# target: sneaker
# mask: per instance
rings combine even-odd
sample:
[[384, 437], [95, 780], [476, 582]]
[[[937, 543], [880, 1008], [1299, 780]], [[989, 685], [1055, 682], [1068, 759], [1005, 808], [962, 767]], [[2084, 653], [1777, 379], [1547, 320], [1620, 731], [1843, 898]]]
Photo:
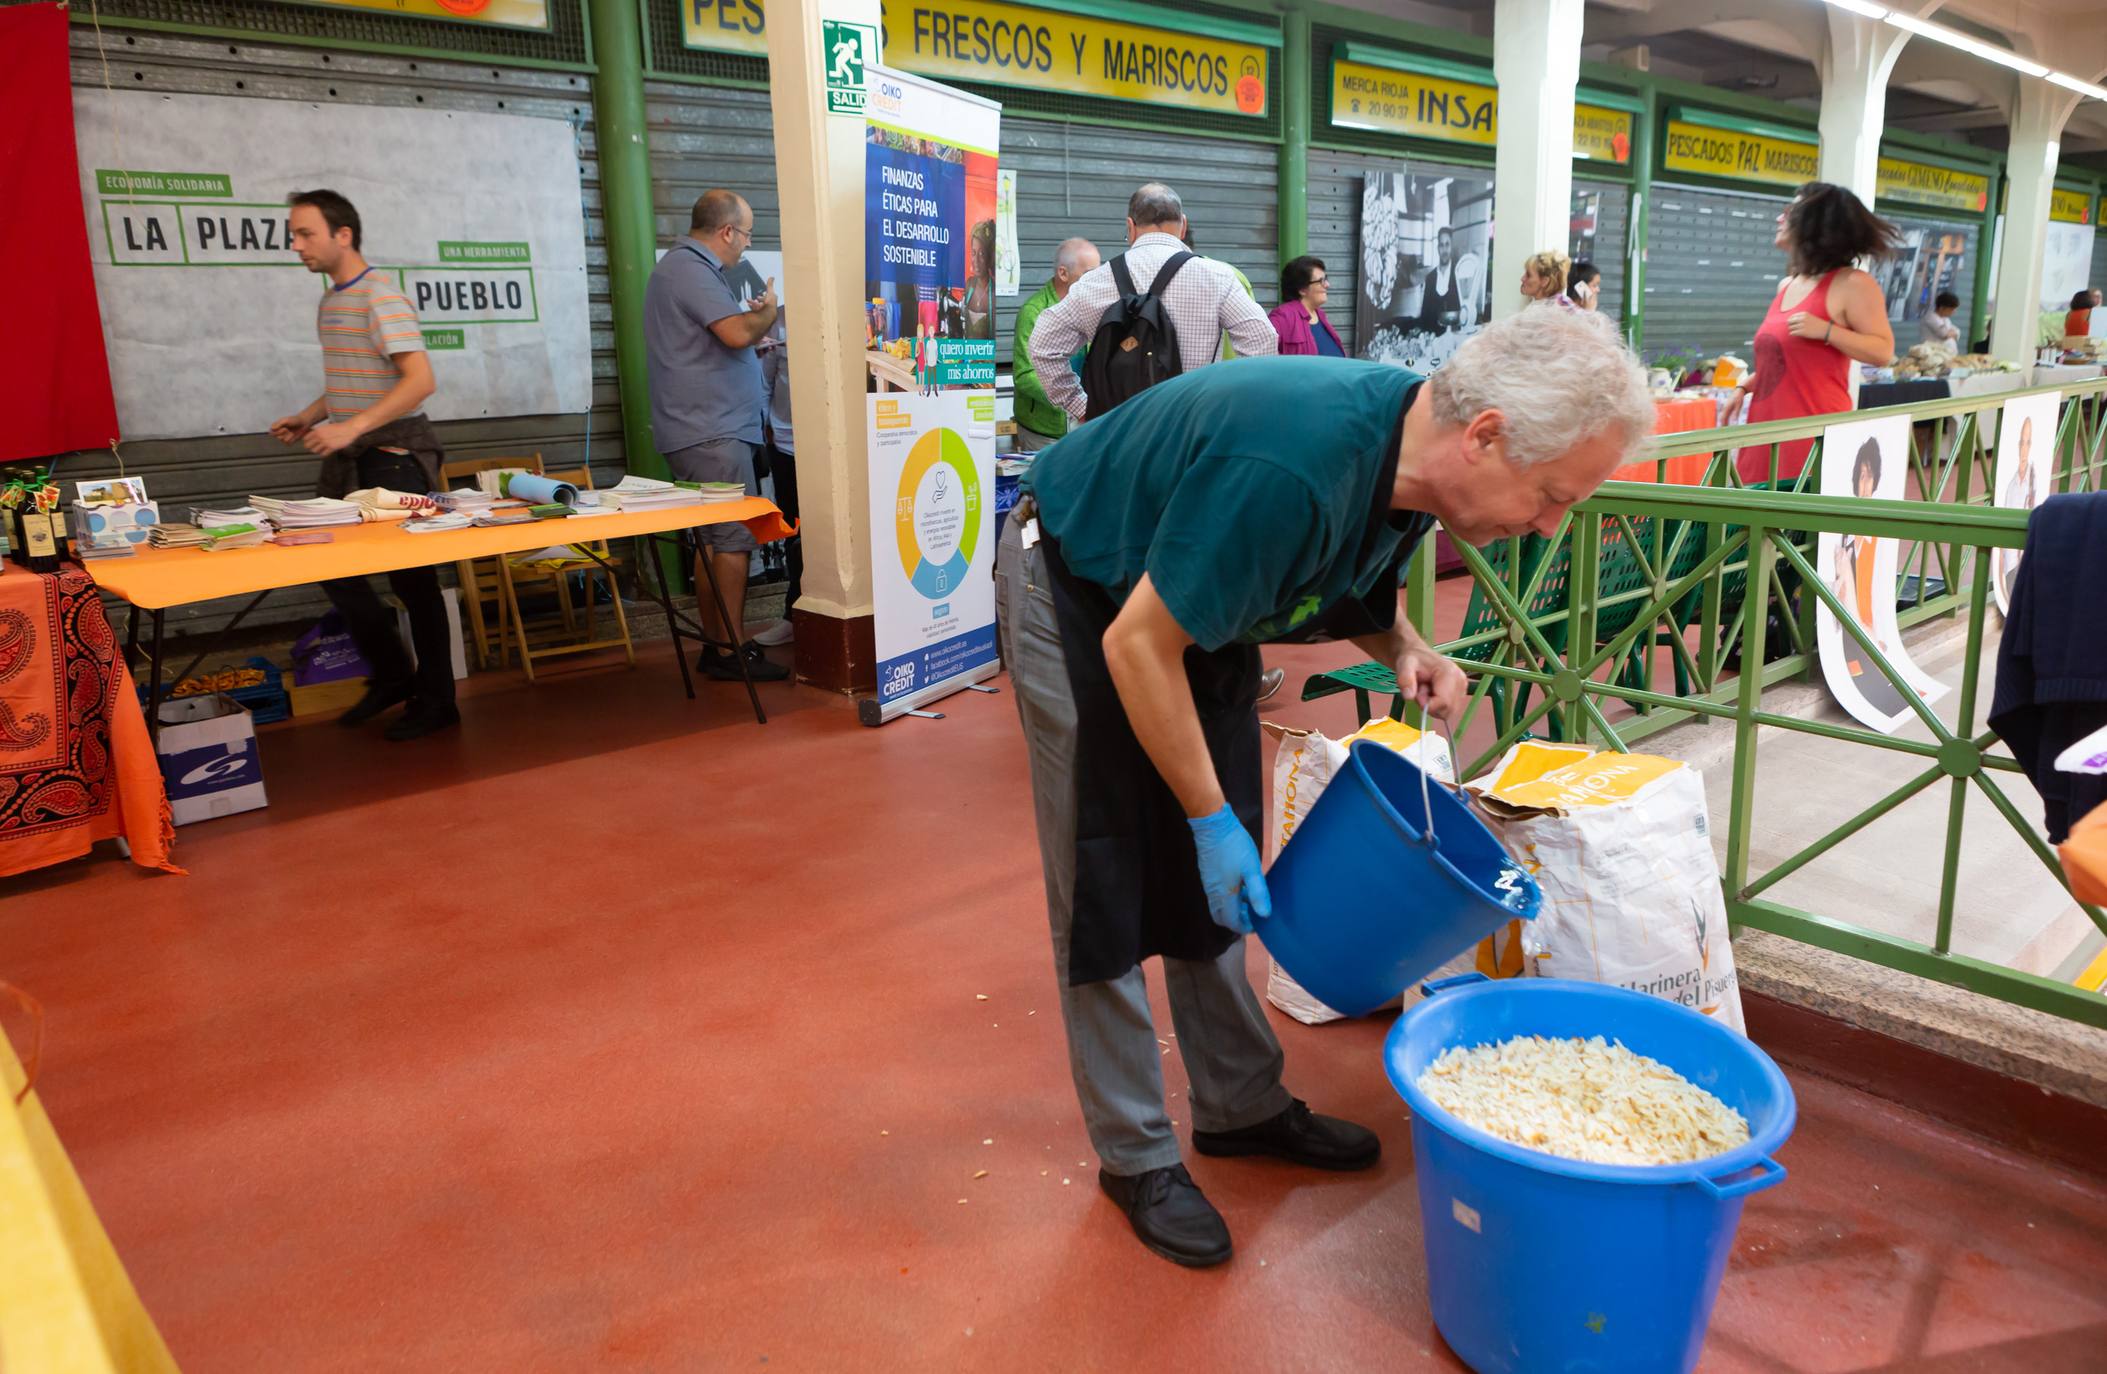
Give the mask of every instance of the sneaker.
[[1125, 1213], [1136, 1235], [1149, 1250], [1180, 1265], [1197, 1268], [1218, 1265], [1230, 1259], [1234, 1248], [1225, 1221], [1199, 1190], [1182, 1163], [1132, 1176], [1122, 1176], [1100, 1169], [1099, 1186]]
[[1257, 701], [1264, 702], [1269, 700], [1278, 693], [1284, 682], [1284, 668], [1271, 668], [1262, 673]]
[[409, 700], [412, 694], [412, 683], [408, 678], [391, 682], [370, 680], [361, 699], [339, 717], [337, 723], [346, 728], [355, 728], [364, 724], [396, 704]]
[[[737, 682], [743, 680], [739, 661], [731, 654], [711, 645], [700, 652], [696, 660], [696, 669], [705, 676], [715, 680]], [[756, 682], [780, 682], [789, 679], [789, 670], [767, 658], [757, 643], [750, 641], [740, 651], [746, 661], [746, 674]]]
[[764, 647], [783, 647], [793, 643], [795, 634], [792, 622], [787, 617], [776, 621], [753, 636], [751, 642]]
[[1271, 1119], [1238, 1130], [1223, 1132], [1193, 1131], [1193, 1145], [1201, 1154], [1220, 1157], [1263, 1155], [1280, 1158], [1304, 1166], [1339, 1171], [1355, 1171], [1373, 1166], [1380, 1156], [1380, 1140], [1373, 1132], [1355, 1124], [1313, 1113], [1299, 1098], [1285, 1110]]
[[429, 705], [423, 702], [413, 702], [409, 708], [384, 731], [384, 738], [393, 742], [411, 741], [458, 725], [460, 721], [458, 709], [453, 704]]

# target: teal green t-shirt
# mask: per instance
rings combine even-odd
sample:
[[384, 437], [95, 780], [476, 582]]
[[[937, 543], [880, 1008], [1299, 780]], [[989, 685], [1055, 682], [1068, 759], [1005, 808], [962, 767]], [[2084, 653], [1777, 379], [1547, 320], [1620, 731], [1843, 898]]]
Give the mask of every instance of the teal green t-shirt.
[[1325, 632], [1340, 637], [1388, 628], [1396, 617], [1396, 591], [1413, 548], [1432, 524], [1430, 516], [1389, 509], [1404, 411], [1423, 379], [1409, 371], [1375, 362], [1292, 356], [1218, 362], [1158, 385], [1079, 427], [1038, 456], [1023, 484], [1038, 506], [1038, 519], [1071, 573], [1106, 588], [1122, 603], [1145, 572], [1178, 624], [1205, 650], [1305, 636], [1322, 621]]

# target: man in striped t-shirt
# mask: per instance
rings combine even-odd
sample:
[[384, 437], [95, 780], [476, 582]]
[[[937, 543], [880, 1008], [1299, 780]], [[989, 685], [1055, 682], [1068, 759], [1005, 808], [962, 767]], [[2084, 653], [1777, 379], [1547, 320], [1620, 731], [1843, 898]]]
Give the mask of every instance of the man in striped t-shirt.
[[[436, 389], [416, 314], [391, 278], [370, 267], [361, 254], [362, 228], [356, 209], [334, 190], [297, 191], [289, 198], [288, 233], [303, 265], [328, 281], [316, 315], [326, 383], [324, 393], [301, 411], [273, 422], [271, 433], [285, 443], [299, 443], [322, 458], [318, 493], [336, 498], [370, 486], [414, 494], [442, 490], [440, 442], [420, 408]], [[396, 618], [364, 576], [322, 583], [371, 670], [366, 693], [340, 720], [349, 727], [362, 724], [400, 702], [408, 708], [385, 732], [389, 740], [409, 740], [458, 724], [452, 673], [452, 634], [435, 567], [390, 571], [388, 583], [408, 613], [416, 654], [415, 668], [397, 631]]]

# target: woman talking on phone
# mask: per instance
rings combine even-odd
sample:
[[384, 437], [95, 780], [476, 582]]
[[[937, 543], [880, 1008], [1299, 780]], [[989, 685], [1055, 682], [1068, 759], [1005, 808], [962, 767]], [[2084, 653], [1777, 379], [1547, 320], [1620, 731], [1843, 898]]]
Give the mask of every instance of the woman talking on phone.
[[[1851, 191], [1825, 182], [1806, 183], [1777, 219], [1776, 245], [1787, 252], [1789, 270], [1754, 339], [1754, 370], [1739, 390], [1753, 396], [1747, 420], [1752, 423], [1851, 411], [1849, 379], [1853, 362], [1885, 366], [1895, 353], [1883, 290], [1873, 276], [1853, 263], [1891, 255], [1901, 243], [1895, 226], [1871, 213]], [[1776, 471], [1772, 472], [1772, 445], [1743, 447], [1736, 463], [1743, 484], [1796, 479], [1803, 469], [1812, 440], [1803, 439], [1777, 445]]]

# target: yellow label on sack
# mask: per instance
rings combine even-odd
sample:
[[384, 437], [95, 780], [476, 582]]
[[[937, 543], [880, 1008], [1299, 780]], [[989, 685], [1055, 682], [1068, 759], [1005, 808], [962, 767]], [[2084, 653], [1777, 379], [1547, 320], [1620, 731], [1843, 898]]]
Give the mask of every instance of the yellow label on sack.
[[1681, 761], [1653, 756], [1606, 752], [1550, 770], [1528, 783], [1494, 789], [1493, 798], [1511, 807], [1548, 811], [1562, 811], [1584, 806], [1599, 807], [1630, 800], [1648, 785], [1684, 765]]
[[1513, 748], [1487, 790], [1493, 793], [1534, 781], [1552, 771], [1591, 757], [1594, 751], [1585, 746], [1553, 743], [1542, 741], [1526, 741]]
[[1422, 737], [1424, 732], [1388, 717], [1374, 718], [1345, 739], [1349, 747], [1354, 740], [1365, 740], [1379, 744], [1401, 754], [1409, 752]]

